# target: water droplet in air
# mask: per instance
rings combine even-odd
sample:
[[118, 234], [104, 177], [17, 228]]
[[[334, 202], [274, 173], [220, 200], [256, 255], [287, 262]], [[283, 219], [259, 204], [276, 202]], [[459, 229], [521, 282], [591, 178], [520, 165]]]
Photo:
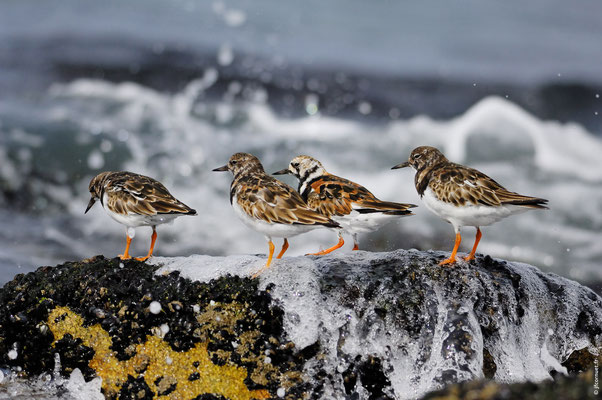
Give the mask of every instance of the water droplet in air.
[[99, 169], [103, 167], [105, 162], [102, 153], [97, 150], [93, 150], [89, 155], [87, 161], [88, 167], [91, 169]]
[[229, 9], [231, 10], [226, 10], [224, 14], [224, 19], [227, 25], [231, 26], [232, 27], [236, 27], [240, 26], [245, 23], [246, 19], [246, 14], [241, 10]]
[[307, 114], [311, 115], [315, 115], [318, 111], [318, 105], [319, 99], [317, 95], [313, 94], [308, 94], [305, 99], [305, 107]]
[[105, 153], [109, 152], [113, 149], [113, 145], [111, 141], [105, 139], [105, 140], [102, 141], [100, 145], [100, 150]]
[[224, 44], [219, 48], [217, 56], [217, 60], [220, 66], [227, 66], [231, 64], [234, 58], [234, 55], [231, 46], [228, 44]]
[[366, 115], [372, 112], [372, 107], [370, 103], [366, 102], [360, 102], [358, 106], [358, 110], [361, 114]]

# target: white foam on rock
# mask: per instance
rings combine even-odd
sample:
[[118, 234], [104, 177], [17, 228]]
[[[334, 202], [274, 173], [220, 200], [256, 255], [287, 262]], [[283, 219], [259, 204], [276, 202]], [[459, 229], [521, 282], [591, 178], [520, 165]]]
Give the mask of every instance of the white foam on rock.
[[[453, 370], [457, 381], [483, 377], [483, 349], [487, 347], [497, 367], [494, 379], [500, 382], [540, 381], [550, 379], [550, 371], [567, 372], [561, 364], [574, 350], [592, 346], [588, 338], [573, 334], [584, 289], [578, 284], [553, 275], [544, 277], [562, 286], [567, 294], [563, 310], [553, 309], [552, 296], [538, 269], [527, 264], [509, 263], [508, 268], [520, 276], [520, 284], [525, 296], [524, 303], [516, 305], [511, 285], [500, 288], [487, 277], [467, 277], [469, 291], [464, 298], [450, 298], [441, 282], [432, 281], [429, 293], [424, 294], [429, 312], [420, 317], [427, 318], [418, 339], [410, 337], [403, 327], [396, 326], [394, 320], [378, 317], [374, 309], [396, 301], [398, 292], [378, 292], [369, 300], [360, 296], [351, 305], [345, 300], [354, 286], [364, 287], [370, 279], [370, 265], [392, 259], [404, 265], [417, 252], [400, 250], [392, 253], [375, 253], [360, 251], [351, 254], [337, 253], [322, 257], [286, 257], [277, 261], [260, 276], [260, 288], [264, 289], [269, 285], [274, 302], [285, 310], [284, 329], [299, 350], [319, 341], [324, 360], [311, 359], [306, 365], [306, 375], [311, 376], [323, 368], [336, 379], [326, 382], [323, 395], [335, 398], [344, 398], [342, 374], [357, 356], [373, 355], [381, 360], [383, 368], [392, 384], [393, 395], [400, 399], [412, 399], [441, 386], [441, 375]], [[226, 275], [249, 276], [263, 266], [266, 257], [246, 256], [214, 257], [197, 255], [192, 257], [154, 258], [152, 262], [162, 266], [156, 274], [180, 271], [181, 275], [194, 280], [207, 281]], [[496, 334], [484, 337], [476, 313], [476, 299], [484, 293], [494, 293], [506, 290], [508, 304], [503, 304], [493, 295], [491, 301], [496, 312], [490, 317], [498, 328]], [[470, 337], [470, 353], [454, 349], [458, 342], [453, 336], [463, 332]], [[505, 306], [514, 311], [521, 307], [525, 310], [519, 324], [515, 315], [504, 316], [501, 311]], [[325, 280], [337, 273], [335, 286], [324, 288]], [[356, 390], [362, 400], [365, 389], [359, 382]]]

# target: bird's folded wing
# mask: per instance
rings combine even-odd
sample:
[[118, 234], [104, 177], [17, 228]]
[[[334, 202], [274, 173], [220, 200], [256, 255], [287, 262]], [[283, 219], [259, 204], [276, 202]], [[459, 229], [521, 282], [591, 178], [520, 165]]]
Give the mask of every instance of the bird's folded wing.
[[509, 191], [494, 180], [480, 171], [470, 168], [455, 165], [455, 168], [443, 169], [437, 173], [437, 179], [431, 179], [429, 186], [440, 200], [459, 206], [472, 205], [499, 206], [505, 204], [512, 204], [540, 208], [546, 208], [540, 205], [547, 203], [547, 200], [523, 195]]
[[269, 223], [313, 225], [317, 224], [329, 226], [332, 225], [332, 221], [326, 216], [320, 214], [310, 209], [295, 190], [276, 180], [273, 181], [263, 181], [259, 190], [241, 190], [236, 198], [239, 206], [249, 215], [255, 218]]
[[137, 175], [137, 179], [126, 179], [115, 183], [110, 191], [107, 205], [111, 211], [123, 214], [153, 215], [160, 214], [185, 214], [194, 213], [194, 210], [184, 204], [171, 195], [164, 185], [153, 179]]

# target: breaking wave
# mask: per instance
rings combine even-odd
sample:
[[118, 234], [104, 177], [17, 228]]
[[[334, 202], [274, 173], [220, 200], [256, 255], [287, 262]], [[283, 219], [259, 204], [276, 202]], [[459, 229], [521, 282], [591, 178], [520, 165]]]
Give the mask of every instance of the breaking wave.
[[[1, 211], [0, 219], [16, 227], [11, 236], [14, 247], [0, 251], [0, 260], [10, 268], [3, 279], [9, 279], [19, 266], [31, 269], [41, 259], [49, 263], [66, 257], [77, 258], [100, 253], [108, 255], [120, 253], [124, 234], [124, 227], [109, 221], [99, 206], [84, 216], [90, 178], [100, 171], [125, 169], [152, 176], [162, 181], [175, 196], [202, 213], [197, 217], [182, 217], [171, 226], [159, 227], [158, 255], [262, 253], [268, 249], [262, 236], [243, 227], [231, 210], [228, 199], [230, 176], [210, 172], [213, 168], [223, 165], [233, 152], [244, 151], [258, 155], [268, 172], [283, 168], [297, 154], [309, 154], [322, 161], [328, 171], [362, 183], [382, 199], [420, 204], [410, 171], [390, 171], [390, 167], [404, 160], [416, 145], [432, 145], [440, 148], [450, 159], [482, 170], [513, 191], [549, 199], [551, 210], [530, 212], [486, 228], [480, 251], [497, 257], [528, 262], [583, 281], [602, 278], [599, 261], [602, 256], [602, 193], [599, 186], [602, 181], [602, 141], [578, 124], [540, 120], [505, 98], [487, 97], [456, 118], [441, 121], [425, 116], [393, 120], [386, 123], [322, 115], [316, 96], [305, 96], [307, 116], [292, 118], [279, 116], [268, 103], [266, 91], [232, 80], [219, 99], [209, 99], [205, 93], [218, 80], [218, 72], [208, 67], [202, 77], [192, 81], [178, 92], [163, 92], [131, 82], [113, 83], [104, 80], [80, 79], [64, 84], [54, 84], [34, 107], [15, 105], [0, 117], [0, 178], [3, 182], [0, 202], [22, 212]], [[415, 215], [362, 238], [361, 247], [370, 250], [388, 250], [400, 247], [452, 249], [452, 228], [421, 206]], [[332, 232], [316, 231], [291, 239], [291, 256], [327, 247], [336, 238]], [[142, 228], [134, 243], [134, 253], [145, 253], [148, 243]], [[465, 229], [464, 250], [472, 243], [473, 230]], [[296, 182], [290, 179], [286, 182], [296, 187]]]

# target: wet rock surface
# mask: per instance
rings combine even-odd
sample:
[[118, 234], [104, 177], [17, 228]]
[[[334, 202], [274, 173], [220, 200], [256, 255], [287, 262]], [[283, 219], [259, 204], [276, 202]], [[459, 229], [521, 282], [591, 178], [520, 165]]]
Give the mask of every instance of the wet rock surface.
[[[108, 260], [100, 256], [85, 261], [41, 268], [33, 273], [17, 276], [0, 291], [0, 360], [3, 365], [19, 368], [30, 376], [54, 370], [56, 353], [60, 355], [61, 369], [66, 376], [78, 367], [87, 380], [99, 374], [103, 379], [103, 392], [108, 397], [133, 398], [143, 399], [172, 394], [172, 398], [201, 398], [206, 394], [235, 399], [266, 398], [276, 395], [279, 388], [284, 388], [288, 398], [298, 398], [304, 389], [300, 371], [303, 363], [295, 353], [294, 345], [286, 341], [282, 327], [282, 311], [272, 306], [268, 291], [257, 291], [257, 280], [226, 277], [206, 283], [195, 282], [179, 277], [177, 272], [165, 275], [154, 275], [157, 268], [137, 261]], [[222, 385], [214, 384], [221, 379]]]
[[531, 382], [508, 384], [502, 384], [488, 380], [478, 380], [449, 385], [444, 389], [432, 392], [423, 397], [422, 400], [509, 400], [519, 399], [540, 400], [554, 400], [558, 399], [567, 400], [593, 400], [599, 398], [595, 393], [594, 384], [594, 369], [588, 372], [574, 376], [568, 376], [560, 375], [555, 377], [553, 381], [546, 381], [538, 383]]
[[602, 299], [589, 289], [556, 275], [543, 273], [533, 266], [481, 257], [470, 263], [461, 262], [452, 268], [438, 266], [445, 253], [400, 250], [388, 253], [357, 252], [323, 257], [293, 257], [279, 260], [258, 279], [246, 278], [266, 261], [258, 256], [155, 258], [152, 264], [99, 257], [52, 267], [43, 267], [34, 273], [19, 275], [0, 290], [0, 363], [30, 376], [55, 370], [55, 354], [60, 355], [60, 371], [67, 376], [77, 367], [87, 381], [100, 375], [104, 395], [110, 398], [151, 398], [246, 399], [259, 398], [357, 399], [456, 398], [516, 398], [516, 392], [546, 397], [556, 385], [566, 399], [577, 398], [588, 388], [592, 394], [593, 371], [602, 343]]

